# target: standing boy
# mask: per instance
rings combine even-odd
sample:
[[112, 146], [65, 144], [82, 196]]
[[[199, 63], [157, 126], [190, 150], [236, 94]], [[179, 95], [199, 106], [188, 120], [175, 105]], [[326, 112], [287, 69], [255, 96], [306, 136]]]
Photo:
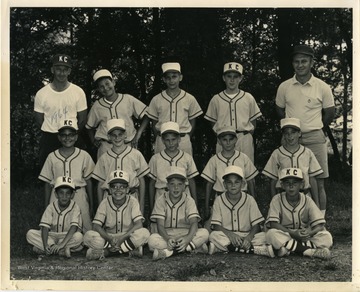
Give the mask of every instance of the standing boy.
[[327, 155], [327, 145], [325, 136], [323, 132], [323, 128], [329, 125], [333, 120], [335, 111], [334, 100], [331, 88], [326, 83], [312, 75], [311, 70], [314, 64], [314, 53], [313, 49], [305, 45], [299, 45], [294, 47], [292, 55], [293, 56], [292, 63], [295, 73], [294, 77], [281, 83], [278, 89], [276, 97], [276, 109], [280, 119], [287, 117], [300, 119], [301, 123], [302, 140], [302, 144], [310, 149], [315, 155], [323, 171], [323, 172], [317, 179], [320, 209], [325, 217], [326, 206], [325, 178], [329, 177]]
[[278, 251], [277, 255], [280, 257], [288, 255], [292, 252], [300, 254], [304, 256], [321, 258], [326, 259], [330, 258], [331, 254], [329, 250], [333, 243], [331, 234], [325, 228], [325, 220], [322, 213], [310, 197], [303, 194], [300, 190], [303, 186], [303, 175], [301, 169], [297, 168], [286, 168], [281, 170], [280, 177], [282, 187], [285, 191], [276, 195], [271, 201], [266, 223], [269, 228], [266, 233], [266, 240]]
[[40, 166], [43, 165], [49, 153], [59, 148], [60, 145], [57, 134], [59, 121], [66, 119], [77, 119], [80, 131], [84, 126], [86, 121], [87, 111], [87, 105], [85, 93], [80, 87], [68, 81], [68, 77], [71, 73], [72, 63], [70, 56], [63, 54], [58, 54], [53, 57], [51, 71], [53, 75], [53, 81], [45, 86], [36, 93], [34, 107], [35, 119], [36, 123], [41, 129], [42, 135], [40, 140], [39, 159]]
[[207, 253], [208, 249], [206, 244], [208, 240], [209, 232], [204, 228], [198, 228], [198, 224], [200, 217], [194, 201], [185, 191], [186, 172], [184, 168], [176, 167], [172, 167], [166, 178], [168, 191], [157, 199], [150, 219], [157, 222], [157, 233], [152, 233], [149, 239], [149, 249], [154, 251], [153, 256], [154, 260], [164, 259], [173, 255], [184, 252], [202, 252]]
[[[96, 84], [98, 92], [102, 97], [94, 103], [88, 115], [86, 126], [91, 142], [98, 148], [98, 158], [104, 153], [111, 148], [111, 144], [108, 139], [106, 127], [106, 124], [109, 119], [116, 119], [120, 118], [124, 120], [127, 131], [127, 135], [125, 143], [132, 143], [132, 146], [136, 148], [139, 140], [144, 130], [148, 124], [149, 120], [146, 114], [146, 105], [131, 95], [125, 94], [117, 93], [115, 89], [115, 82], [111, 73], [107, 69], [102, 69], [93, 74], [93, 79]], [[140, 127], [137, 131], [134, 126], [133, 117], [140, 120], [142, 119]]]
[[40, 230], [36, 230], [32, 229], [28, 231], [26, 236], [27, 240], [33, 247], [34, 252], [47, 255], [54, 254], [58, 254], [62, 256], [71, 257], [71, 250], [73, 252], [82, 250], [83, 246], [82, 244], [83, 236], [81, 232], [82, 224], [80, 207], [72, 200], [75, 194], [75, 184], [71, 177], [67, 176], [62, 176], [57, 178], [56, 178], [54, 187], [56, 199], [52, 204], [48, 205], [42, 216], [39, 226], [40, 226]]
[[[234, 62], [224, 64], [223, 75], [223, 79], [226, 86], [225, 90], [217, 94], [211, 99], [206, 113], [204, 117], [205, 119], [209, 120], [215, 133], [216, 133], [220, 127], [227, 126], [231, 126], [235, 128], [237, 136], [236, 150], [245, 154], [254, 162], [254, 151], [253, 138], [252, 136], [256, 127], [256, 119], [262, 115], [256, 102], [253, 96], [249, 93], [238, 88], [243, 78], [243, 67], [241, 64]], [[216, 148], [216, 153], [221, 151], [219, 143]]]
[[244, 175], [240, 167], [231, 165], [226, 168], [223, 175], [223, 183], [226, 190], [223, 194], [215, 199], [211, 221], [213, 231], [209, 235], [209, 254], [213, 254], [220, 251], [225, 252], [236, 252], [256, 254], [271, 257], [275, 257], [271, 245], [266, 245], [265, 237], [265, 233], [260, 231], [260, 224], [264, 219], [260, 211], [254, 198], [241, 190], [241, 187]]
[[192, 149], [191, 138], [195, 129], [196, 117], [200, 116], [203, 112], [195, 98], [195, 97], [181, 89], [180, 89], [179, 85], [183, 78], [181, 71], [180, 63], [162, 63], [163, 81], [168, 88], [151, 99], [148, 110], [148, 115], [152, 122], [156, 139], [153, 152], [158, 153], [164, 149], [160, 134], [161, 125], [165, 122], [172, 121], [178, 123], [180, 128], [180, 132], [181, 140], [178, 148], [191, 155], [192, 155]]
[[280, 122], [283, 138], [283, 145], [273, 151], [270, 158], [262, 172], [265, 175], [271, 178], [271, 195], [272, 197], [279, 192], [280, 188], [279, 175], [282, 169], [291, 167], [292, 168], [301, 168], [304, 178], [304, 189], [302, 190], [306, 195], [309, 191], [311, 186], [311, 195], [317, 206], [320, 207], [316, 179], [317, 176], [323, 173], [323, 172], [315, 156], [311, 150], [299, 144], [299, 140], [301, 136], [300, 124], [300, 120], [295, 118], [284, 118]]
[[206, 180], [205, 201], [205, 217], [208, 218], [210, 214], [210, 207], [214, 199], [214, 194], [219, 195], [225, 191], [225, 187], [223, 183], [223, 175], [226, 167], [233, 165], [240, 166], [244, 173], [244, 179], [242, 183], [242, 190], [255, 197], [255, 178], [259, 172], [247, 155], [234, 149], [238, 139], [235, 128], [231, 126], [226, 126], [218, 129], [217, 134], [219, 146], [221, 144], [221, 151], [212, 157], [210, 159], [206, 165], [201, 175]]
[[143, 254], [143, 246], [147, 241], [150, 234], [148, 230], [141, 225], [144, 219], [140, 210], [138, 201], [134, 197], [129, 195], [129, 183], [130, 177], [127, 172], [120, 170], [115, 170], [109, 174], [108, 180], [108, 185], [110, 196], [107, 197], [100, 203], [93, 221], [93, 230], [88, 231], [84, 237], [84, 244], [89, 247], [86, 254], [87, 259], [92, 260], [114, 255], [128, 253], [133, 256], [141, 257]]
[[188, 188], [187, 193], [189, 193], [197, 203], [196, 185], [195, 182], [194, 177], [199, 174], [192, 156], [179, 149], [179, 144], [181, 139], [180, 134], [179, 125], [174, 122], [166, 122], [161, 125], [161, 139], [166, 148], [159, 153], [154, 154], [149, 163], [150, 172], [149, 173], [149, 177], [151, 178], [149, 187], [150, 207], [150, 211], [152, 211], [156, 199], [166, 192], [167, 181], [166, 177], [172, 165], [175, 166], [184, 168], [187, 176]]
[[55, 192], [52, 185], [55, 179], [60, 176], [71, 176], [73, 181], [77, 187], [73, 200], [77, 203], [81, 210], [84, 232], [91, 229], [91, 221], [90, 214], [92, 214], [93, 206], [93, 186], [91, 178], [91, 175], [95, 165], [90, 155], [85, 151], [74, 146], [78, 138], [78, 128], [76, 119], [65, 119], [60, 122], [58, 130], [58, 138], [62, 146], [57, 150], [49, 154], [44, 164], [40, 174], [39, 179], [45, 182], [44, 188], [45, 196], [45, 207], [56, 199]]
[[126, 171], [129, 175], [129, 193], [139, 200], [141, 212], [144, 212], [145, 184], [145, 175], [149, 173], [149, 168], [142, 154], [136, 149], [125, 144], [125, 140], [127, 136], [125, 121], [122, 119], [111, 119], [107, 121], [107, 133], [109, 141], [111, 142], [112, 148], [102, 155], [97, 162], [93, 171], [92, 177], [98, 181], [97, 193], [98, 205], [101, 202], [106, 194], [107, 185], [106, 180], [111, 171], [120, 170]]

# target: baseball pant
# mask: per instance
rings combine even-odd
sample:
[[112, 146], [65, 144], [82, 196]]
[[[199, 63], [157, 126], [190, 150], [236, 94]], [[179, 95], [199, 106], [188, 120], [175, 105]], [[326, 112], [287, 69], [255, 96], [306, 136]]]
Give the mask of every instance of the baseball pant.
[[[210, 233], [209, 240], [210, 242], [214, 243], [215, 246], [221, 250], [226, 251], [228, 251], [227, 246], [231, 244], [231, 242], [229, 238], [221, 231], [213, 231]], [[265, 233], [263, 232], [258, 232], [260, 233], [256, 233], [251, 242], [252, 245], [255, 246], [265, 245], [266, 244], [265, 237]], [[240, 232], [233, 232], [238, 235], [242, 238], [242, 239], [246, 237], [248, 233]]]
[[[236, 150], [243, 153], [247, 155], [252, 162], [254, 163], [254, 147], [253, 138], [251, 133], [245, 133], [247, 134], [241, 133], [237, 133], [237, 142], [235, 146], [235, 150]], [[216, 153], [219, 153], [222, 149], [221, 145], [217, 142], [216, 149]]]
[[[150, 235], [148, 243], [150, 252], [151, 251], [155, 250], [153, 249], [158, 249], [162, 250], [167, 248], [167, 242], [161, 235], [157, 233], [154, 233]], [[204, 228], [199, 228], [191, 241], [196, 247], [197, 248], [201, 247], [202, 245], [208, 241], [209, 236], [209, 232]], [[167, 228], [166, 231], [170, 237], [178, 238], [187, 235], [189, 231], [189, 229], [185, 228]]]
[[[88, 246], [90, 248], [100, 250], [98, 249], [103, 249], [107, 241], [97, 232], [92, 230], [89, 230], [84, 236], [84, 245]], [[148, 240], [150, 235], [149, 231], [145, 228], [142, 228], [135, 230], [129, 237], [132, 242], [136, 248], [145, 244]], [[118, 238], [125, 234], [127, 232], [120, 232], [122, 233], [110, 234], [116, 238]]]
[[[280, 249], [283, 246], [290, 240], [292, 239], [292, 238], [288, 232], [285, 232], [278, 229], [272, 228], [273, 229], [268, 229], [266, 233], [266, 241], [270, 244], [276, 249]], [[321, 248], [329, 248], [332, 246], [333, 242], [331, 234], [328, 231], [324, 230], [319, 232], [309, 239], [309, 241], [313, 243], [316, 247]]]
[[[181, 137], [181, 139], [179, 145], [179, 149], [191, 155], [191, 157], [193, 152], [192, 149], [192, 145], [189, 134], [184, 135], [186, 136]], [[161, 136], [157, 136], [155, 141], [154, 148], [154, 152], [155, 154], [160, 152], [165, 149], [165, 146], [162, 141]]]
[[[87, 231], [92, 229], [92, 223], [90, 218], [90, 214], [88, 196], [85, 187], [81, 187], [81, 188], [75, 191], [75, 194], [73, 199], [78, 205], [81, 211], [83, 227], [83, 231], [84, 233]], [[55, 194], [55, 190], [53, 188], [50, 198], [50, 204], [56, 200]]]
[[[41, 230], [30, 229], [27, 233], [26, 236], [28, 243], [34, 246], [43, 251], [44, 251], [44, 247], [42, 239], [42, 234]], [[71, 239], [69, 241], [66, 245], [66, 247], [68, 247], [73, 251], [78, 251], [82, 250], [83, 246], [82, 244], [83, 240], [83, 234], [80, 232], [75, 232]], [[58, 232], [60, 233], [50, 231], [48, 235], [48, 245], [51, 246], [55, 244], [60, 244], [66, 236], [68, 232]]]

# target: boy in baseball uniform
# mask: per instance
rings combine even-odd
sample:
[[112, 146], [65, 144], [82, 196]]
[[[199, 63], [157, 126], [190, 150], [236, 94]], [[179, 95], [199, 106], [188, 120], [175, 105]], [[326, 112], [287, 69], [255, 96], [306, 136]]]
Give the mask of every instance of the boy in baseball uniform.
[[45, 207], [56, 199], [55, 192], [53, 185], [55, 179], [60, 176], [71, 176], [77, 188], [73, 200], [77, 203], [81, 210], [84, 232], [91, 229], [91, 216], [93, 208], [93, 186], [91, 178], [91, 174], [95, 165], [90, 155], [85, 151], [76, 147], [75, 144], [78, 138], [78, 127], [76, 119], [67, 119], [60, 121], [58, 127], [58, 138], [62, 146], [57, 150], [49, 154], [43, 166], [38, 178], [45, 182], [44, 188], [45, 196]]
[[163, 81], [167, 87], [164, 91], [152, 98], [148, 108], [148, 117], [152, 120], [153, 128], [156, 139], [154, 147], [154, 153], [158, 153], [164, 149], [164, 145], [161, 138], [160, 133], [161, 125], [165, 122], [172, 121], [178, 123], [180, 128], [180, 132], [181, 140], [178, 148], [191, 155], [192, 155], [192, 150], [191, 137], [195, 129], [196, 117], [200, 116], [203, 112], [194, 96], [180, 89], [179, 85], [183, 78], [180, 63], [162, 63]]
[[153, 251], [153, 260], [164, 259], [173, 255], [184, 252], [198, 252], [207, 253], [208, 249], [206, 244], [208, 240], [209, 232], [204, 228], [198, 228], [198, 224], [200, 217], [195, 202], [190, 195], [185, 192], [187, 174], [184, 168], [176, 167], [172, 167], [166, 178], [168, 191], [157, 199], [150, 219], [157, 222], [157, 232], [151, 234], [148, 244], [151, 251]]
[[235, 146], [238, 140], [235, 128], [231, 126], [226, 126], [218, 129], [217, 132], [217, 136], [218, 142], [222, 149], [208, 161], [201, 175], [206, 180], [205, 199], [205, 218], [208, 218], [210, 214], [210, 209], [215, 196], [213, 194], [220, 195], [226, 190], [223, 181], [223, 175], [226, 167], [233, 165], [240, 166], [244, 173], [244, 178], [242, 186], [242, 190], [255, 197], [255, 178], [259, 172], [247, 155], [235, 149]]
[[[229, 62], [224, 65], [223, 74], [223, 80], [226, 86], [225, 90], [213, 96], [209, 103], [207, 111], [204, 117], [205, 119], [209, 120], [214, 131], [216, 134], [220, 127], [227, 126], [231, 126], [235, 128], [237, 136], [236, 150], [245, 154], [254, 162], [254, 151], [253, 138], [252, 136], [256, 127], [256, 120], [262, 115], [256, 102], [253, 96], [249, 93], [238, 88], [243, 78], [243, 66], [236, 62]], [[220, 152], [220, 145], [217, 143], [216, 153]]]
[[197, 202], [196, 186], [194, 178], [199, 174], [192, 156], [189, 154], [179, 149], [179, 144], [181, 139], [180, 134], [179, 126], [176, 122], [166, 122], [161, 125], [161, 139], [166, 148], [159, 153], [153, 155], [149, 162], [149, 169], [150, 167], [149, 177], [151, 178], [149, 186], [150, 210], [152, 211], [156, 199], [166, 192], [167, 182], [166, 177], [172, 165], [184, 168], [186, 172], [188, 186], [186, 191], [192, 196], [196, 204]]
[[149, 168], [142, 154], [138, 150], [124, 143], [127, 135], [126, 125], [124, 119], [111, 119], [107, 121], [107, 133], [108, 139], [113, 147], [102, 155], [97, 162], [93, 171], [92, 176], [94, 178], [98, 181], [97, 192], [98, 205], [108, 193], [106, 191], [107, 187], [106, 180], [111, 171], [120, 170], [126, 171], [129, 175], [129, 193], [139, 200], [141, 212], [144, 212], [145, 182], [145, 175], [149, 173]]
[[138, 200], [129, 194], [130, 187], [129, 186], [130, 176], [127, 172], [120, 170], [115, 170], [110, 173], [107, 179], [110, 197], [109, 195], [100, 203], [93, 221], [93, 230], [87, 232], [84, 237], [84, 244], [89, 247], [86, 254], [86, 258], [90, 260], [99, 259], [110, 256], [129, 253], [130, 256], [136, 256], [141, 257], [143, 254], [143, 246], [147, 241], [150, 235], [149, 231], [142, 226], [144, 219], [140, 210]]
[[56, 178], [54, 187], [55, 191], [56, 200], [49, 205], [47, 207], [40, 221], [40, 230], [36, 230], [32, 229], [27, 232], [26, 239], [33, 247], [34, 253], [47, 255], [56, 254], [70, 258], [72, 252], [80, 251], [83, 247], [83, 236], [81, 232], [82, 226], [81, 211], [77, 204], [72, 200], [75, 195], [75, 187], [74, 180], [68, 176], [61, 176]]
[[284, 191], [274, 196], [270, 204], [266, 224], [269, 229], [266, 231], [266, 239], [277, 251], [278, 257], [286, 256], [292, 253], [302, 254], [303, 256], [314, 257], [325, 259], [329, 259], [331, 256], [330, 248], [333, 242], [331, 234], [325, 228], [325, 220], [323, 214], [310, 197], [300, 192], [304, 185], [303, 174], [300, 168], [283, 168], [280, 173], [280, 177], [281, 185]]
[[209, 239], [209, 254], [213, 254], [217, 252], [237, 252], [262, 255], [270, 257], [275, 256], [271, 245], [267, 245], [265, 239], [265, 233], [261, 232], [260, 225], [264, 220], [262, 215], [254, 198], [242, 191], [242, 187], [244, 175], [242, 169], [237, 166], [231, 165], [226, 168], [223, 174], [223, 181], [226, 191], [215, 199], [211, 220], [211, 224], [213, 230], [210, 234]]
[[[149, 122], [146, 112], [147, 108], [146, 105], [136, 98], [128, 94], [117, 93], [115, 89], [115, 81], [110, 71], [104, 69], [100, 69], [93, 75], [93, 79], [96, 84], [98, 92], [102, 97], [96, 101], [91, 108], [87, 118], [86, 128], [88, 132], [91, 141], [98, 149], [97, 158], [111, 148], [111, 144], [108, 139], [106, 124], [108, 120], [122, 118], [125, 122], [127, 135], [124, 143], [131, 143], [136, 148], [139, 140], [144, 130], [147, 126]], [[133, 118], [141, 120], [141, 125], [137, 131], [134, 126]]]
[[309, 193], [311, 187], [311, 195], [317, 206], [320, 206], [319, 201], [318, 190], [315, 177], [323, 173], [323, 171], [314, 154], [310, 149], [299, 144], [299, 140], [301, 137], [300, 120], [296, 118], [283, 118], [280, 122], [283, 137], [282, 144], [278, 149], [274, 150], [271, 156], [262, 172], [265, 175], [271, 178], [271, 195], [272, 197], [281, 191], [281, 188], [279, 178], [280, 171], [285, 168], [300, 168], [302, 171], [304, 179], [304, 189], [302, 190], [305, 194]]

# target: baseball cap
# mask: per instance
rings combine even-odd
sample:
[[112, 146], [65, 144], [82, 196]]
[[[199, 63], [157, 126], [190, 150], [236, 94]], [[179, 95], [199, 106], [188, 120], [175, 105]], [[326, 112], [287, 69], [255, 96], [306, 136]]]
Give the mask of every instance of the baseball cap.
[[72, 66], [72, 61], [70, 56], [63, 54], [56, 54], [52, 59], [52, 65], [55, 66], [59, 65], [66, 66], [71, 68]]
[[162, 124], [160, 129], [161, 135], [172, 132], [173, 133], [180, 134], [179, 126], [178, 123], [170, 121]]
[[125, 131], [125, 121], [122, 119], [111, 119], [107, 121], [107, 133], [109, 133], [114, 130], [116, 129], [120, 129]]
[[224, 180], [225, 178], [225, 177], [231, 174], [235, 174], [241, 177], [242, 179], [244, 176], [242, 168], [234, 165], [232, 165], [227, 167], [226, 167], [224, 171], [224, 173], [222, 177]]
[[306, 45], [297, 45], [293, 47], [293, 50], [292, 55], [299, 54], [303, 54], [308, 55], [312, 57], [314, 57], [314, 50], [310, 47]]
[[93, 81], [95, 82], [99, 79], [105, 77], [107, 77], [113, 79], [113, 77], [110, 71], [109, 71], [105, 69], [101, 69], [94, 73], [93, 77]]
[[77, 131], [78, 130], [78, 126], [77, 121], [76, 119], [63, 119], [65, 120], [61, 120], [59, 124], [58, 131], [62, 130], [67, 128], [70, 129]]
[[243, 67], [240, 63], [234, 62], [229, 62], [224, 65], [223, 74], [224, 74], [228, 72], [236, 72], [242, 75], [243, 71]]
[[114, 170], [116, 171], [112, 171], [108, 176], [108, 180], [107, 178], [108, 184], [119, 182], [117, 183], [124, 183], [128, 184], [130, 179], [129, 175], [126, 171], [120, 170]]
[[54, 188], [55, 190], [60, 187], [69, 187], [74, 190], [76, 189], [75, 186], [75, 185], [71, 177], [67, 176], [59, 176], [61, 177], [57, 177], [55, 181]]
[[285, 168], [281, 170], [279, 178], [282, 180], [288, 178], [292, 178], [303, 179], [303, 174], [301, 170], [302, 169], [296, 168]]
[[280, 123], [281, 129], [283, 129], [287, 127], [290, 127], [300, 131], [300, 120], [296, 118], [283, 118], [285, 119], [281, 119]]
[[163, 74], [164, 74], [168, 72], [177, 72], [181, 73], [181, 67], [179, 63], [173, 62], [168, 62], [170, 63], [166, 63], [162, 64], [162, 68]]
[[228, 134], [236, 136], [236, 131], [234, 127], [230, 126], [224, 126], [220, 128], [217, 131], [217, 137], [220, 137]]
[[187, 178], [186, 171], [185, 169], [181, 167], [171, 166], [168, 175], [166, 177], [167, 180], [170, 180], [172, 178], [176, 178], [185, 179]]

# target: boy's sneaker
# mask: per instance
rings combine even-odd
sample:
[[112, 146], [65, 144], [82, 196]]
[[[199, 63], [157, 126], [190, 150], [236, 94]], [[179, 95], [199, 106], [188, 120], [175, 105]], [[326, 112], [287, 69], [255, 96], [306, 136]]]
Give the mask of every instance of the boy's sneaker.
[[102, 249], [95, 249], [89, 248], [86, 253], [86, 258], [89, 260], [101, 260], [105, 258], [104, 254], [104, 250]]
[[129, 257], [137, 257], [141, 258], [143, 255], [143, 246], [139, 246], [139, 247], [135, 249], [130, 251], [129, 253]]
[[254, 246], [254, 254], [261, 255], [269, 257], [274, 258], [275, 256], [272, 246], [273, 245], [262, 245], [260, 246]]
[[210, 242], [209, 244], [208, 253], [210, 255], [212, 255], [218, 252], [223, 252], [223, 251], [217, 248], [214, 243]]
[[319, 258], [327, 260], [331, 258], [331, 253], [329, 249], [327, 248], [318, 248], [314, 249], [308, 249], [305, 251], [304, 251], [303, 255], [306, 256]]
[[40, 249], [35, 246], [33, 246], [33, 252], [37, 254], [38, 255], [43, 255], [46, 253], [41, 249]]
[[163, 259], [167, 258], [167, 256], [165, 250], [155, 249], [154, 250], [152, 259], [155, 261], [159, 260], [163, 260]]
[[279, 250], [277, 254], [278, 257], [288, 256], [290, 253], [290, 252], [287, 248], [286, 249], [283, 245]]
[[69, 247], [66, 247], [60, 250], [59, 251], [59, 256], [65, 257], [67, 258], [71, 258], [71, 252]]
[[200, 253], [207, 254], [209, 251], [207, 244], [204, 243], [203, 245], [199, 247], [194, 250], [195, 253]]

